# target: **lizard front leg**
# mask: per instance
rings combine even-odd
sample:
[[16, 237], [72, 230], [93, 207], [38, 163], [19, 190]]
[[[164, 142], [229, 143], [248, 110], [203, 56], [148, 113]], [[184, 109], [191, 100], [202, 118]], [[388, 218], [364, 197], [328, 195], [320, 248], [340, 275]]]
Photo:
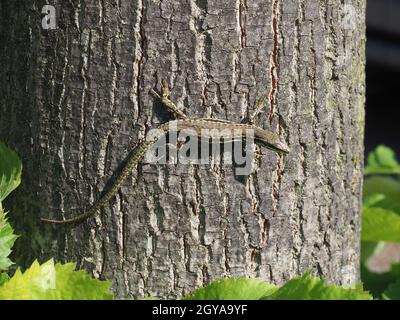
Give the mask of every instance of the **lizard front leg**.
[[170, 92], [167, 81], [163, 79], [162, 82], [161, 91], [161, 95], [160, 95], [155, 91], [151, 88], [151, 93], [161, 100], [162, 104], [171, 112], [174, 114], [177, 119], [187, 119], [189, 118], [185, 113], [178, 109], [178, 107], [169, 99], [170, 93]]

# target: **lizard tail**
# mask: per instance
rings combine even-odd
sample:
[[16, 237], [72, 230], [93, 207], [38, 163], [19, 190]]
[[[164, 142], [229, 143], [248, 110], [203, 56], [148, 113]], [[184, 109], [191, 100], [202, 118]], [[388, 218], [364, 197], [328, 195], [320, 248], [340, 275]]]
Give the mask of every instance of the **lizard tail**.
[[57, 224], [74, 224], [79, 222], [87, 218], [93, 214], [95, 213], [93, 212], [90, 210], [91, 211], [82, 214], [70, 219], [62, 220], [56, 220], [44, 218], [40, 218], [41, 221], [46, 223]]
[[[60, 220], [47, 219], [42, 217], [41, 220], [42, 222], [54, 224], [74, 224], [78, 223], [87, 218], [94, 215], [113, 197], [123, 184], [134, 168], [140, 161], [145, 155], [149, 147], [161, 137], [165, 132], [161, 130], [156, 136], [149, 140], [143, 142], [136, 148], [134, 153], [120, 173], [111, 189], [104, 194], [88, 211], [70, 219]], [[159, 126], [164, 129], [165, 125]]]

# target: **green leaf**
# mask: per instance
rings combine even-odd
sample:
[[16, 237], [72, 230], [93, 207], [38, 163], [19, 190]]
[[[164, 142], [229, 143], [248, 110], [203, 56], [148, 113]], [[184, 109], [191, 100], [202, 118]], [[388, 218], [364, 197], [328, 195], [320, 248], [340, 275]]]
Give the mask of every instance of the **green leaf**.
[[363, 200], [363, 206], [366, 207], [372, 207], [376, 205], [379, 206], [379, 202], [380, 203], [387, 197], [383, 194], [378, 193], [376, 194], [372, 194], [364, 197]]
[[363, 188], [363, 194], [364, 198], [370, 196], [374, 194], [384, 194], [386, 199], [388, 197], [398, 201], [400, 200], [400, 184], [397, 180], [390, 177], [381, 177], [377, 176], [375, 177], [371, 177], [365, 180]]
[[68, 263], [66, 264], [56, 264], [55, 266], [57, 277], [56, 286], [56, 290], [50, 291], [47, 299], [77, 300], [78, 299], [103, 300], [109, 300], [113, 299], [113, 295], [109, 291], [112, 283], [105, 281], [101, 281], [94, 279], [83, 270], [75, 271], [76, 263]]
[[11, 249], [14, 243], [18, 236], [14, 234], [14, 231], [10, 224], [8, 223], [6, 218], [6, 214], [0, 204], [0, 271], [8, 269], [13, 263], [8, 257], [11, 253]]
[[333, 285], [326, 284], [323, 280], [313, 277], [306, 273], [305, 275], [292, 279], [280, 288], [274, 285], [263, 282], [257, 279], [253, 279], [237, 278], [218, 280], [203, 288], [197, 290], [191, 295], [184, 298], [184, 300], [257, 300], [261, 299], [266, 300], [369, 300], [373, 297], [361, 288], [349, 289]]
[[362, 232], [361, 239], [364, 241], [372, 241], [376, 242], [380, 241], [391, 242], [400, 242], [400, 215], [394, 212], [385, 209], [379, 208], [363, 208], [362, 213]]
[[215, 281], [205, 287], [198, 289], [191, 295], [184, 297], [183, 300], [258, 300], [262, 297], [271, 293], [278, 289], [276, 286], [271, 284], [266, 283], [258, 279], [238, 278], [230, 278]]
[[388, 147], [384, 146], [385, 145], [380, 145], [372, 152], [368, 156], [367, 164], [364, 172], [366, 175], [373, 174], [400, 174], [400, 166], [397, 161], [394, 151]]
[[22, 165], [21, 161], [15, 152], [10, 149], [4, 144], [0, 142], [0, 203], [16, 188], [17, 188], [21, 181]]
[[51, 260], [41, 266], [35, 261], [30, 268], [23, 273], [18, 268], [13, 277], [2, 286], [0, 288], [0, 300], [9, 300], [7, 299], [15, 300], [42, 299], [47, 290], [55, 289], [56, 278], [54, 265], [52, 260]]
[[364, 184], [364, 188], [363, 197], [364, 198], [363, 205], [370, 207], [380, 207], [400, 214], [400, 183], [395, 179], [388, 177], [372, 177], [365, 180]]
[[397, 280], [397, 281], [389, 285], [389, 286], [386, 291], [382, 294], [383, 299], [390, 300], [400, 300], [400, 279]]
[[296, 277], [289, 281], [275, 292], [262, 298], [265, 300], [371, 300], [372, 296], [361, 288], [349, 289], [334, 285], [329, 285], [323, 280], [313, 277], [308, 272], [302, 276]]
[[50, 300], [61, 299], [65, 300], [80, 299], [112, 299], [113, 295], [109, 293], [110, 283], [92, 279], [88, 274], [83, 271], [74, 271], [76, 264], [68, 263], [63, 265], [59, 264], [54, 265], [53, 260], [50, 260], [41, 265], [36, 261], [32, 264], [30, 268], [23, 273], [18, 269], [12, 277], [0, 287], [0, 300], [34, 300], [41, 299]]

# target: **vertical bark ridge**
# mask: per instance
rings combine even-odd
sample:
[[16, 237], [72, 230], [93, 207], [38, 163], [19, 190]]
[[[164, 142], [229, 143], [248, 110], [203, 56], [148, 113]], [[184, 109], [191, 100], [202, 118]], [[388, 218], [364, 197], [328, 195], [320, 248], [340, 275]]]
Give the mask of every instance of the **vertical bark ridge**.
[[[0, 48], [0, 63], [5, 66], [0, 75], [0, 139], [7, 142], [22, 155], [25, 169], [23, 185], [10, 199], [7, 206], [18, 230], [26, 234], [17, 244], [16, 253], [27, 265], [39, 256], [43, 259], [53, 256], [58, 260], [75, 260], [98, 278], [113, 280], [113, 289], [118, 297], [143, 297], [151, 294], [163, 298], [175, 298], [209, 281], [226, 276], [258, 277], [280, 283], [309, 269], [333, 282], [349, 284], [357, 280], [360, 194], [362, 179], [364, 76], [364, 1], [351, 0], [356, 13], [354, 30], [343, 29], [343, 8], [342, 1], [280, 0], [238, 0], [233, 4], [227, 0], [154, 1], [96, 0], [71, 0], [56, 3], [57, 30], [41, 29], [41, 9], [45, 1], [2, 2], [0, 28], [6, 46]], [[171, 99], [191, 117], [207, 116], [239, 122], [254, 111], [255, 102], [262, 96], [266, 101], [265, 111], [256, 118], [256, 124], [277, 132], [290, 143], [291, 153], [284, 158], [260, 147], [256, 148], [253, 173], [245, 178], [236, 176], [233, 166], [220, 161], [205, 165], [159, 164], [143, 163], [99, 215], [74, 229], [58, 229], [38, 224], [38, 215], [67, 218], [96, 200], [121, 162], [153, 126], [168, 120], [170, 116], [148, 92], [162, 78], [167, 79], [172, 90]]]

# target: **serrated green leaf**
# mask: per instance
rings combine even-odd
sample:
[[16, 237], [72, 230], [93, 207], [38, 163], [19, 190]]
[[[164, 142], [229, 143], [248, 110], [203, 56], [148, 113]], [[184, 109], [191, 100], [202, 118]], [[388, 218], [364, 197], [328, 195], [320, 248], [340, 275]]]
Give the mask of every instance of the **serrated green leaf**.
[[0, 142], [0, 203], [16, 188], [17, 188], [21, 181], [22, 165], [21, 161], [15, 152], [10, 149], [4, 144]]
[[263, 300], [371, 300], [372, 296], [361, 288], [348, 289], [334, 285], [329, 285], [323, 280], [313, 277], [308, 272], [302, 276], [296, 277], [289, 281], [275, 292], [270, 295], [265, 296]]
[[382, 298], [388, 300], [400, 300], [400, 279], [397, 280], [397, 281], [389, 285], [386, 291], [382, 294]]
[[394, 212], [385, 209], [379, 208], [363, 208], [362, 213], [362, 230], [361, 239], [364, 241], [372, 241], [379, 242], [377, 241], [394, 242], [400, 242], [400, 215]]
[[368, 155], [367, 162], [364, 172], [366, 175], [373, 174], [400, 174], [400, 166], [397, 161], [394, 151], [388, 147], [383, 145], [380, 145], [372, 152]]
[[0, 271], [8, 269], [13, 263], [8, 257], [10, 255], [12, 246], [13, 246], [15, 241], [18, 237], [18, 236], [14, 234], [14, 231], [10, 224], [8, 223], [6, 218], [6, 214], [0, 206]]
[[110, 282], [97, 280], [93, 278], [83, 270], [74, 271], [76, 266], [75, 263], [68, 263], [66, 264], [56, 264], [55, 267], [57, 276], [57, 280], [56, 284], [57, 288], [62, 288], [62, 290], [53, 290], [48, 292], [47, 300], [48, 299], [77, 300], [85, 299], [86, 300], [109, 300], [113, 299], [113, 295], [109, 291], [111, 284]]
[[41, 299], [47, 290], [54, 289], [55, 287], [55, 273], [53, 261], [51, 260], [40, 266], [38, 262], [36, 261], [32, 264], [30, 268], [23, 273], [18, 269], [10, 280], [0, 287], [0, 300], [18, 300]]
[[77, 299], [112, 299], [113, 295], [109, 293], [110, 283], [93, 279], [83, 271], [74, 271], [76, 265], [72, 263], [54, 265], [53, 260], [50, 260], [41, 265], [36, 261], [32, 264], [30, 268], [23, 273], [18, 269], [12, 277], [4, 284], [0, 288], [0, 300], [32, 300]]
[[278, 289], [275, 285], [269, 284], [258, 279], [238, 278], [231, 278], [227, 279], [223, 279], [215, 281], [204, 287], [197, 290], [191, 295], [184, 297], [183, 300], [259, 300], [260, 298], [273, 292]]

